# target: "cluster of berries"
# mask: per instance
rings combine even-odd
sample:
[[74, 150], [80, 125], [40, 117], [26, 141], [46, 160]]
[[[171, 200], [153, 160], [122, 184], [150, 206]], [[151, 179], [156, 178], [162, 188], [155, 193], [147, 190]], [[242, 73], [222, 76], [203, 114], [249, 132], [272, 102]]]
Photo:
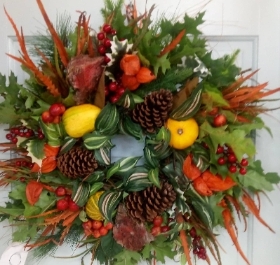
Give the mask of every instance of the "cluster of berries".
[[113, 224], [111, 222], [107, 222], [106, 225], [103, 221], [97, 220], [93, 220], [89, 219], [89, 220], [85, 222], [84, 221], [82, 225], [84, 230], [85, 235], [88, 236], [92, 235], [94, 238], [98, 238], [102, 236], [104, 236], [113, 228]]
[[115, 30], [108, 24], [104, 24], [101, 31], [97, 34], [97, 39], [99, 43], [97, 49], [99, 53], [99, 54], [104, 56], [104, 60], [106, 64], [110, 62], [110, 58], [105, 55], [108, 50], [111, 46], [111, 39], [108, 37], [113, 37], [111, 36], [116, 35], [116, 30]]
[[105, 95], [108, 100], [112, 103], [116, 103], [123, 94], [125, 92], [125, 88], [121, 85], [121, 83], [115, 81], [111, 81], [106, 87], [105, 85]]
[[153, 221], [153, 225], [151, 229], [151, 234], [154, 236], [156, 236], [162, 233], [164, 233], [170, 230], [170, 226], [167, 224], [165, 224], [162, 216], [156, 216]]
[[43, 122], [46, 123], [54, 123], [56, 124], [60, 122], [62, 116], [66, 109], [66, 107], [61, 103], [55, 103], [50, 106], [49, 110], [43, 112], [41, 116]]
[[228, 165], [228, 170], [232, 173], [236, 173], [237, 171], [238, 170], [241, 175], [245, 175], [247, 172], [246, 166], [247, 167], [249, 163], [247, 159], [245, 158], [243, 158], [239, 163], [232, 149], [228, 146], [221, 146], [219, 145], [217, 149], [216, 154], [222, 155], [218, 158], [218, 160], [217, 161], [219, 165]]
[[56, 201], [56, 207], [59, 211], [63, 211], [68, 210], [75, 212], [79, 210], [80, 208], [72, 199], [71, 197], [67, 192], [66, 188], [62, 186], [58, 186], [55, 191], [56, 196], [59, 197], [64, 197]]
[[201, 237], [198, 235], [197, 234], [196, 230], [193, 226], [189, 231], [189, 234], [192, 239], [193, 253], [194, 255], [198, 255], [196, 256], [201, 259], [206, 260], [207, 256], [206, 254], [206, 250], [204, 246], [202, 245], [201, 241]]
[[10, 141], [15, 144], [18, 142], [18, 137], [28, 138], [36, 136], [38, 139], [44, 139], [44, 134], [43, 134], [41, 129], [39, 129], [36, 131], [33, 130], [24, 126], [17, 126], [15, 127], [11, 127], [9, 131], [10, 132], [6, 134], [6, 139]]

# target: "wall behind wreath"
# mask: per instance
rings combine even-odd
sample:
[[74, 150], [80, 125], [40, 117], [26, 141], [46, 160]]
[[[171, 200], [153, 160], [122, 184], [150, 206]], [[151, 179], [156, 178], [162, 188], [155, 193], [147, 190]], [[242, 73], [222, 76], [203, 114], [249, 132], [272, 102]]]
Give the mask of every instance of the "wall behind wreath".
[[[179, 14], [185, 11], [194, 16], [199, 10], [206, 10], [205, 23], [201, 29], [205, 35], [221, 37], [230, 36], [255, 36], [257, 40], [257, 55], [259, 72], [257, 77], [259, 82], [269, 81], [269, 88], [275, 88], [280, 86], [280, 32], [279, 28], [280, 22], [280, 0], [208, 0], [174, 0], [170, 1], [154, 0], [148, 0], [148, 7], [155, 3], [159, 12], [165, 10], [170, 17], [175, 11]], [[280, 258], [278, 247], [280, 240], [280, 226], [279, 222], [280, 216], [280, 192], [278, 189], [268, 195], [271, 202], [263, 195], [261, 214], [276, 232], [276, 235], [270, 232], [256, 221], [252, 220], [253, 228], [252, 233], [253, 241], [245, 241], [246, 247], [251, 254], [249, 257], [254, 265], [266, 264], [271, 265], [278, 265]], [[35, 0], [0, 0], [0, 73], [7, 74], [14, 66], [5, 54], [10, 50], [10, 38], [14, 33], [3, 11], [3, 5], [15, 21], [18, 26], [22, 26], [25, 35], [34, 35], [38, 30], [43, 31], [45, 27]], [[280, 111], [277, 110], [263, 117], [267, 124], [271, 129], [274, 136], [272, 139], [266, 131], [258, 132], [256, 142], [258, 153], [256, 158], [262, 160], [265, 171], [275, 171], [280, 172], [280, 139], [279, 135]], [[42, 0], [53, 22], [57, 15], [65, 11], [73, 16], [73, 22], [77, 17], [76, 10], [85, 11], [91, 15], [92, 26], [96, 27], [102, 23], [100, 11], [103, 1], [91, 0]], [[0, 228], [0, 255], [8, 243], [8, 231]], [[140, 11], [144, 10], [146, 1], [138, 0], [138, 7]], [[2, 125], [0, 135], [0, 141], [5, 141], [5, 133]], [[234, 247], [229, 243], [229, 249], [228, 254], [235, 253]], [[5, 193], [0, 191], [0, 202], [2, 203]], [[280, 102], [272, 103], [273, 107], [279, 106]], [[228, 239], [227, 235], [222, 235], [222, 240]], [[242, 238], [242, 230], [239, 234]]]

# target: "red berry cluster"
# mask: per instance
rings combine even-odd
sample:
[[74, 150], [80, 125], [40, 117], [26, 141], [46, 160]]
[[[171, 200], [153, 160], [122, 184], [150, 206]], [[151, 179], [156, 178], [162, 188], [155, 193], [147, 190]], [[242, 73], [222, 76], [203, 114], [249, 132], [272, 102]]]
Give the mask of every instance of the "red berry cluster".
[[41, 129], [37, 129], [39, 130], [37, 132], [31, 129], [24, 126], [11, 127], [9, 133], [6, 134], [6, 139], [11, 141], [12, 143], [16, 144], [18, 141], [18, 136], [20, 137], [27, 138], [34, 137], [34, 136], [40, 139], [42, 139], [44, 138], [44, 134], [43, 134]]
[[170, 226], [163, 223], [163, 217], [161, 216], [156, 216], [153, 221], [153, 225], [151, 229], [151, 234], [154, 236], [156, 236], [162, 233], [164, 233], [170, 230]]
[[98, 237], [104, 236], [113, 228], [113, 224], [111, 222], [105, 223], [99, 220], [92, 220], [90, 219], [82, 224], [84, 231], [85, 235], [87, 236], [91, 235], [95, 238], [100, 238]]
[[72, 200], [70, 195], [67, 194], [67, 192], [66, 188], [62, 186], [58, 186], [55, 191], [56, 196], [61, 197], [65, 197], [60, 199], [59, 199], [56, 204], [56, 208], [60, 211], [62, 211], [69, 210], [74, 212], [79, 211], [80, 207]]
[[120, 82], [112, 81], [114, 82], [110, 82], [106, 87], [105, 85], [105, 95], [108, 100], [112, 103], [116, 103], [123, 94], [125, 91], [125, 89]]
[[247, 159], [245, 158], [243, 158], [239, 163], [232, 149], [228, 146], [221, 146], [219, 145], [216, 152], [217, 154], [221, 155], [218, 159], [217, 161], [219, 165], [228, 165], [228, 170], [232, 173], [236, 173], [237, 171], [238, 170], [241, 175], [245, 175], [247, 172], [246, 166], [247, 167], [249, 163]]
[[189, 231], [189, 233], [192, 239], [193, 250], [193, 254], [198, 256], [198, 258], [205, 260], [206, 260], [207, 256], [206, 254], [206, 250], [204, 246], [202, 245], [201, 241], [201, 237], [198, 235], [197, 234], [196, 230], [193, 226]]
[[41, 116], [43, 122], [46, 123], [59, 123], [61, 119], [61, 117], [65, 111], [66, 110], [65, 106], [61, 103], [55, 103], [50, 106], [49, 110], [43, 112]]
[[110, 62], [110, 58], [109, 58], [105, 55], [108, 50], [111, 46], [111, 41], [110, 37], [111, 37], [114, 35], [116, 35], [116, 30], [115, 30], [108, 24], [104, 24], [101, 31], [97, 34], [97, 38], [99, 43], [97, 49], [99, 53], [99, 54], [104, 56], [105, 63], [109, 63]]

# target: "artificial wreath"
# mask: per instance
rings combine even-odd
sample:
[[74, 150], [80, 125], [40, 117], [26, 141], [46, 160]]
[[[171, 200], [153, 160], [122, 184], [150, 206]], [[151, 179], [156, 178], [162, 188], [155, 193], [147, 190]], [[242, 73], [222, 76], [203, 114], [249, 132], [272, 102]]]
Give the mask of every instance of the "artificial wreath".
[[[242, 258], [250, 264], [240, 247], [234, 226], [237, 216], [245, 221], [249, 212], [263, 224], [272, 230], [260, 215], [259, 208], [254, 200], [260, 192], [271, 191], [280, 178], [276, 173], [264, 173], [260, 161], [253, 160], [256, 151], [252, 134], [255, 130], [266, 127], [259, 114], [269, 111], [263, 104], [264, 98], [280, 90], [266, 90], [266, 84], [251, 85], [250, 81], [255, 72], [244, 72], [234, 64], [237, 53], [213, 59], [199, 28], [203, 22], [203, 12], [193, 18], [186, 14], [180, 19], [167, 19], [164, 15], [152, 21], [153, 6], [143, 14], [138, 14], [135, 4], [125, 5], [123, 0], [105, 0], [102, 12], [104, 23], [96, 33], [90, 26], [90, 20], [84, 11], [79, 13], [77, 23], [72, 25], [67, 17], [61, 16], [56, 26], [51, 23], [41, 1], [36, 0], [47, 26], [49, 35], [39, 35], [34, 40], [34, 48], [28, 50], [24, 36], [6, 10], [7, 17], [14, 29], [20, 46], [20, 55], [7, 54], [20, 63], [23, 69], [29, 76], [21, 86], [12, 72], [8, 78], [0, 74], [0, 92], [4, 100], [0, 105], [2, 123], [10, 125], [6, 137], [8, 142], [1, 144], [2, 151], [12, 151], [14, 155], [9, 160], [1, 161], [1, 187], [12, 186], [6, 206], [0, 208], [1, 221], [8, 219], [14, 228], [12, 240], [26, 242], [26, 249], [33, 249], [38, 259], [49, 254], [60, 245], [70, 241], [78, 246], [88, 246], [81, 254], [82, 263], [86, 254], [103, 264], [136, 264], [141, 260], [164, 262], [166, 257], [173, 259], [177, 254], [182, 256], [182, 263], [192, 264], [194, 258], [208, 261], [211, 254], [220, 265], [218, 237], [213, 231], [220, 226], [226, 229]], [[120, 134], [134, 138], [143, 145], [143, 155], [124, 157], [112, 163], [111, 151], [114, 147], [111, 139]]]

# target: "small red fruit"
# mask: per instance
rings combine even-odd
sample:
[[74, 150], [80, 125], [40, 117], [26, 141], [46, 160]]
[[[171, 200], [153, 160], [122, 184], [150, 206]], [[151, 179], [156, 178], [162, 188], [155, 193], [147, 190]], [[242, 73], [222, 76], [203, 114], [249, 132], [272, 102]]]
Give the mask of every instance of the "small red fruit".
[[85, 222], [84, 221], [82, 225], [85, 230], [91, 230], [92, 226], [92, 224], [91, 220], [89, 220]]
[[239, 169], [239, 173], [242, 175], [245, 175], [247, 172], [246, 168], [242, 167]]
[[104, 39], [104, 41], [103, 42], [105, 47], [110, 48], [112, 44], [111, 43], [110, 39], [106, 39], [108, 38]]
[[112, 82], [110, 83], [108, 89], [109, 87], [109, 90], [113, 92], [117, 90], [118, 86], [116, 82]]
[[224, 157], [219, 157], [217, 161], [219, 165], [223, 165], [226, 164], [226, 158]]
[[155, 227], [160, 227], [163, 222], [163, 217], [161, 216], [156, 216], [153, 221], [154, 228]]
[[112, 29], [112, 28], [109, 24], [105, 24], [103, 27], [103, 31], [106, 33], [111, 33]]
[[216, 153], [217, 154], [222, 154], [224, 151], [224, 147], [219, 145], [217, 148]]
[[229, 154], [228, 157], [228, 161], [231, 163], [235, 163], [236, 161], [236, 156], [233, 154]]
[[105, 34], [103, 32], [99, 32], [97, 35], [97, 39], [100, 41], [101, 41], [105, 38]]
[[225, 125], [227, 122], [226, 116], [222, 114], [217, 114], [219, 115], [216, 115], [213, 121], [213, 125], [216, 127], [219, 127]]
[[98, 48], [98, 52], [102, 55], [104, 55], [106, 52], [106, 47], [104, 45], [100, 45]]
[[68, 209], [69, 205], [68, 201], [64, 199], [59, 199], [61, 200], [58, 200], [56, 204], [56, 208], [60, 211], [64, 211]]
[[157, 226], [153, 226], [151, 230], [151, 234], [154, 236], [156, 236], [160, 234], [161, 232], [161, 227], [159, 226], [155, 227]]
[[99, 238], [101, 236], [100, 233], [98, 229], [94, 229], [92, 233], [93, 237], [95, 238]]
[[237, 167], [235, 165], [231, 165], [230, 167], [229, 165], [229, 170], [231, 173], [235, 173], [237, 171]]
[[240, 165], [244, 167], [248, 166], [249, 163], [247, 159], [243, 158], [240, 163]]
[[67, 203], [69, 203], [69, 210], [74, 212], [79, 211], [80, 207], [72, 200], [71, 200]]
[[54, 116], [51, 115], [49, 111], [44, 111], [41, 116], [43, 122], [46, 123], [50, 123], [54, 120]]
[[61, 103], [55, 103], [51, 105], [49, 109], [49, 113], [53, 116], [55, 117], [56, 116], [62, 115], [65, 111], [65, 106]]
[[93, 220], [92, 223], [92, 228], [97, 230], [101, 228], [103, 225], [103, 223], [101, 221], [97, 220]]
[[111, 230], [113, 227], [113, 223], [109, 222], [104, 226], [107, 230]]
[[101, 236], [105, 236], [108, 232], [108, 231], [103, 225], [101, 228], [100, 226], [99, 232]]
[[58, 186], [55, 191], [56, 196], [61, 197], [65, 196], [66, 195], [66, 191], [65, 187], [61, 186]]
[[170, 226], [164, 225], [166, 226], [161, 226], [161, 233], [164, 233], [170, 230]]

